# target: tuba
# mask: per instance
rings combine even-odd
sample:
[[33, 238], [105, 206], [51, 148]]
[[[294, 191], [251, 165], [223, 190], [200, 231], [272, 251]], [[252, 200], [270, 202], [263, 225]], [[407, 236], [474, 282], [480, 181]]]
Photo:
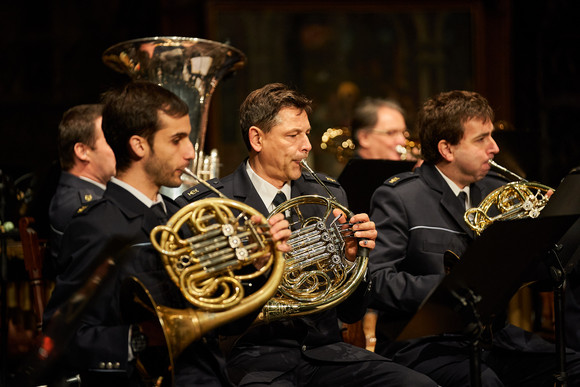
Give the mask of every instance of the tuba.
[[[208, 155], [204, 155], [204, 146], [210, 101], [212, 95], [219, 81], [245, 64], [246, 58], [241, 51], [228, 45], [203, 39], [180, 37], [150, 37], [121, 42], [107, 49], [103, 54], [103, 62], [116, 71], [127, 74], [134, 79], [151, 81], [173, 92], [187, 103], [190, 109], [189, 113], [192, 131], [190, 135], [196, 154], [190, 169], [204, 180], [219, 177], [219, 158], [215, 149]], [[168, 195], [173, 197], [177, 196], [183, 189], [174, 195]]]
[[[155, 227], [151, 233], [151, 242], [160, 255], [164, 266], [171, 279], [180, 290], [182, 295], [197, 308], [179, 309], [157, 304], [145, 286], [134, 277], [124, 284], [122, 302], [125, 318], [130, 323], [140, 323], [145, 321], [153, 325], [157, 335], [163, 338], [164, 345], [147, 346], [138, 356], [138, 369], [145, 383], [152, 386], [172, 384], [175, 361], [188, 346], [208, 332], [222, 325], [237, 319], [263, 306], [276, 293], [284, 268], [284, 257], [266, 233], [269, 228], [266, 218], [256, 210], [242, 203], [229, 199], [190, 171], [185, 172], [219, 194], [220, 198], [209, 198], [190, 203], [174, 214], [166, 224]], [[250, 295], [244, 295], [243, 281], [267, 275], [268, 279], [262, 287]], [[249, 218], [254, 215], [261, 216], [261, 223], [256, 225]], [[259, 270], [253, 265], [258, 260], [267, 260]]]
[[491, 160], [489, 160], [490, 165], [514, 177], [519, 181], [512, 182], [498, 188], [486, 196], [479, 206], [467, 210], [464, 215], [464, 220], [475, 233], [479, 235], [490, 225], [495, 221], [508, 220], [513, 220], [523, 218], [536, 218], [547, 203], [551, 194], [548, 194], [549, 191], [555, 192], [552, 188], [535, 182], [530, 182]]
[[[287, 243], [293, 248], [286, 256], [284, 272], [276, 294], [265, 304], [255, 323], [268, 322], [283, 318], [304, 315], [327, 309], [339, 304], [351, 295], [363, 279], [367, 267], [369, 250], [359, 246], [355, 263], [346, 262], [345, 253], [345, 244], [344, 237], [352, 237], [352, 230], [343, 228], [338, 222], [338, 218], [333, 218], [332, 209], [339, 209], [350, 218], [354, 214], [338, 202], [330, 191], [306, 163], [303, 159], [301, 164], [329, 194], [329, 198], [317, 195], [307, 195], [294, 198], [279, 205], [269, 216], [282, 212], [290, 214], [292, 233]], [[306, 217], [304, 214], [314, 206], [321, 206], [323, 215]]]

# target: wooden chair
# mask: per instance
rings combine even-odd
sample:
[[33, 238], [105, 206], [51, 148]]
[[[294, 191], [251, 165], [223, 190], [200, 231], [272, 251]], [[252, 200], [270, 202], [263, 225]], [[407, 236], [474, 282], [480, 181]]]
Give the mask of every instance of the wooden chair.
[[29, 277], [33, 299], [33, 310], [37, 320], [37, 328], [40, 333], [42, 329], [42, 318], [47, 301], [45, 285], [42, 274], [43, 261], [45, 256], [46, 246], [46, 241], [39, 239], [36, 230], [31, 226], [34, 222], [34, 218], [30, 217], [22, 217], [19, 222], [19, 231], [22, 244], [25, 267]]

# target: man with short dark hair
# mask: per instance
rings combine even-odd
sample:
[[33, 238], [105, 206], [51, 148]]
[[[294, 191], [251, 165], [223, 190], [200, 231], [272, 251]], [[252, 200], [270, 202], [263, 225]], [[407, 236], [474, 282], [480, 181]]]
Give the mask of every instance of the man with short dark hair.
[[[435, 386], [434, 382], [422, 375], [366, 350], [343, 342], [338, 323], [338, 317], [347, 322], [359, 320], [364, 314], [369, 294], [367, 281], [363, 280], [350, 297], [337, 306], [299, 317], [291, 317], [256, 326], [237, 339], [227, 359], [227, 367], [230, 378], [236, 385], [317, 386], [321, 385], [354, 386]], [[244, 202], [266, 215], [279, 205], [277, 198], [283, 195], [288, 199], [312, 194], [328, 196], [326, 190], [311, 176], [302, 170], [300, 162], [306, 159], [311, 149], [309, 137], [311, 131], [308, 115], [311, 111], [311, 100], [283, 84], [273, 83], [251, 92], [242, 104], [240, 110], [241, 133], [249, 152], [249, 158], [243, 161], [233, 174], [210, 183], [230, 198]], [[353, 224], [354, 238], [346, 238], [346, 260], [354, 261], [359, 247], [373, 248], [376, 235], [374, 225], [365, 214], [358, 214], [347, 220], [343, 215], [341, 222], [347, 221]], [[198, 186], [185, 192], [178, 202], [186, 203], [214, 195], [211, 191]], [[346, 193], [335, 180], [323, 175], [319, 176], [339, 202], [346, 206]], [[303, 210], [304, 219], [315, 215], [324, 219], [324, 208]], [[335, 209], [334, 216], [341, 215], [340, 211]]]
[[[492, 136], [494, 114], [486, 99], [478, 93], [465, 91], [451, 91], [438, 94], [426, 101], [419, 113], [417, 123], [425, 163], [413, 172], [406, 172], [388, 179], [374, 193], [371, 205], [371, 219], [376, 222], [378, 231], [377, 246], [370, 254], [370, 264], [373, 282], [373, 307], [379, 311], [376, 352], [384, 355], [427, 375], [442, 386], [464, 386], [470, 384], [469, 339], [460, 335], [446, 335], [395, 342], [397, 335], [417, 311], [423, 301], [445, 276], [444, 253], [449, 250], [461, 256], [474, 238], [474, 234], [464, 220], [465, 208], [477, 206], [491, 191], [507, 183], [503, 178], [490, 172], [490, 161], [500, 151]], [[493, 324], [493, 337], [482, 351], [481, 372], [482, 386], [520, 385], [533, 386], [553, 385], [557, 365], [554, 346], [539, 337], [514, 326], [505, 324], [503, 319], [497, 317]], [[567, 364], [571, 385], [577, 383], [580, 366], [578, 354], [569, 354]]]
[[65, 262], [56, 262], [63, 233], [75, 213], [82, 207], [102, 197], [107, 183], [115, 173], [115, 155], [106, 141], [101, 127], [102, 115], [102, 105], [96, 104], [74, 106], [64, 113], [58, 129], [58, 147], [60, 164], [62, 169], [57, 188], [49, 206], [50, 235], [49, 248], [53, 262], [46, 263], [53, 268], [55, 274], [64, 270]]

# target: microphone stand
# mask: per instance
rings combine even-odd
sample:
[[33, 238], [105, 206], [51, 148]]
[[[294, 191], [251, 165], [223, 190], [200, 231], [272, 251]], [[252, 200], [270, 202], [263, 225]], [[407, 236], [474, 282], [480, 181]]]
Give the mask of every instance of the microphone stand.
[[557, 362], [558, 368], [555, 376], [556, 382], [556, 386], [563, 387], [567, 386], [566, 358], [565, 325], [564, 309], [565, 309], [564, 300], [566, 284], [566, 273], [559, 257], [558, 252], [562, 249], [562, 245], [557, 244], [548, 252], [552, 258], [550, 266], [550, 274], [552, 279], [554, 303], [555, 325], [555, 342]]

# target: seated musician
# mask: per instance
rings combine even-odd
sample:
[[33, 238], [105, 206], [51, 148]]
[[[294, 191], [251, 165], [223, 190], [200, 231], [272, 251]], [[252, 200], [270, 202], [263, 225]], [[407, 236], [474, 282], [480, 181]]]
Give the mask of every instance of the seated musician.
[[62, 170], [56, 191], [51, 200], [49, 208], [50, 233], [49, 250], [52, 261], [46, 263], [51, 273], [58, 274], [66, 267], [67, 262], [56, 262], [63, 233], [75, 213], [80, 208], [102, 197], [107, 183], [115, 173], [115, 156], [105, 139], [101, 126], [102, 116], [102, 105], [95, 104], [73, 106], [64, 113], [58, 129], [58, 141], [59, 159]]
[[[352, 386], [370, 385], [409, 386], [436, 385], [427, 377], [366, 350], [342, 342], [337, 317], [348, 323], [358, 320], [364, 315], [369, 283], [365, 279], [354, 292], [352, 296], [337, 307], [298, 317], [284, 319], [253, 327], [236, 341], [227, 358], [227, 369], [230, 379], [237, 385], [267, 385], [310, 386], [329, 385]], [[306, 159], [311, 149], [309, 138], [310, 126], [308, 115], [311, 111], [311, 100], [282, 84], [273, 83], [251, 92], [240, 108], [242, 135], [249, 152], [249, 158], [243, 161], [234, 173], [211, 183], [228, 197], [245, 203], [266, 215], [276, 207], [276, 198], [282, 193], [289, 199], [309, 194], [329, 195], [313, 177], [301, 170], [300, 162]], [[358, 214], [347, 220], [354, 225], [355, 237], [362, 239], [346, 238], [347, 259], [354, 261], [358, 246], [373, 248], [376, 231], [367, 214]], [[187, 191], [176, 201], [186, 203], [215, 194], [199, 185]], [[321, 179], [340, 202], [346, 205], [346, 197], [343, 189], [333, 180], [321, 175]]]
[[[413, 172], [407, 172], [389, 179], [375, 191], [371, 203], [371, 219], [376, 223], [378, 234], [376, 247], [370, 254], [370, 264], [373, 282], [373, 307], [379, 310], [376, 351], [429, 376], [441, 386], [464, 386], [470, 384], [468, 340], [441, 336], [415, 339], [401, 342], [394, 341], [401, 327], [414, 315], [421, 303], [445, 276], [444, 254], [447, 249], [461, 256], [475, 236], [463, 219], [465, 208], [478, 205], [483, 198], [506, 181], [489, 173], [491, 160], [500, 151], [492, 136], [494, 113], [485, 98], [475, 92], [453, 91], [439, 94], [429, 99], [419, 112], [417, 123], [425, 163]], [[511, 325], [507, 325], [497, 320], [492, 343], [483, 347], [481, 371], [482, 386], [519, 385], [553, 385], [557, 366], [554, 346], [537, 336]], [[580, 369], [580, 356], [570, 352], [567, 357], [567, 366], [571, 385], [577, 385]]]

